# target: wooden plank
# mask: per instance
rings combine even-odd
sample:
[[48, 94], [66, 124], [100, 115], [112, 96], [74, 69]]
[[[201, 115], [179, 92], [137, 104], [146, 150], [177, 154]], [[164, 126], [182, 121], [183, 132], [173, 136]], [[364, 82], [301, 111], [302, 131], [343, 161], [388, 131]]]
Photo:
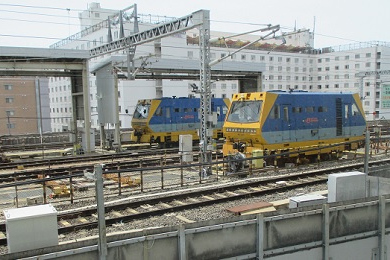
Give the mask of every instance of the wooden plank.
[[111, 212], [114, 216], [115, 217], [123, 217], [123, 216], [120, 212], [114, 211], [112, 212]]
[[179, 205], [187, 205], [187, 204], [181, 201], [176, 200], [173, 202]]
[[172, 208], [172, 206], [168, 204], [164, 203], [160, 203], [159, 205], [165, 208]]
[[62, 220], [61, 219], [60, 224], [65, 227], [69, 227], [72, 225], [70, 223], [64, 220]]
[[139, 212], [133, 209], [129, 208], [125, 210], [127, 211], [127, 212], [131, 214], [139, 214]]
[[226, 192], [226, 193], [232, 196], [238, 196], [239, 194], [233, 192], [227, 191]]
[[268, 207], [260, 209], [259, 209], [248, 211], [241, 213], [241, 215], [259, 214], [263, 213], [268, 212], [276, 211], [275, 207]]
[[214, 195], [221, 198], [225, 198], [228, 197], [224, 195], [219, 193], [214, 193], [216, 194], [212, 194]]
[[196, 221], [190, 220], [188, 219], [183, 216], [179, 215], [176, 215], [176, 219], [177, 218], [182, 221], [186, 223], [193, 223]]
[[209, 200], [215, 200], [215, 199], [209, 196], [202, 196], [202, 198]]
[[188, 201], [190, 201], [194, 203], [196, 203], [200, 202], [200, 201], [194, 198], [189, 198]]
[[258, 202], [256, 203], [249, 204], [237, 206], [236, 207], [228, 208], [227, 211], [231, 212], [237, 215], [242, 215], [243, 212], [251, 211], [269, 207], [271, 207], [274, 205], [268, 202]]
[[82, 223], [89, 223], [89, 221], [83, 217], [80, 217], [76, 220]]

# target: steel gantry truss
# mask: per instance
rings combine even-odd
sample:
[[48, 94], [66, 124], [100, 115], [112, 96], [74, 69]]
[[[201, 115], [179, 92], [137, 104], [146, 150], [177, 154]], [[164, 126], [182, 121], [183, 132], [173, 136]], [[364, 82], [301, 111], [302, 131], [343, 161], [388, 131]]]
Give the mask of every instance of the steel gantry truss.
[[[211, 67], [224, 59], [219, 59], [210, 63], [210, 12], [207, 10], [200, 10], [191, 14], [157, 26], [151, 29], [141, 32], [137, 32], [131, 35], [103, 45], [90, 50], [90, 58], [125, 49], [129, 50], [135, 46], [154, 41], [158, 39], [197, 27], [199, 28], [200, 64], [200, 88], [196, 93], [200, 94], [200, 127], [199, 131], [200, 143], [200, 162], [202, 165], [202, 173], [204, 176], [211, 173], [211, 166], [212, 156], [211, 151], [213, 150], [212, 139], [213, 134], [212, 129], [214, 120], [211, 109]], [[228, 57], [236, 53], [258, 41], [267, 39], [268, 37], [275, 38], [275, 34], [281, 27], [268, 25], [267, 28], [256, 30], [262, 32], [267, 31], [271, 32], [255, 41], [248, 44], [228, 55]], [[127, 63], [129, 68], [130, 62], [134, 63], [132, 59], [134, 55], [129, 53]], [[128, 79], [134, 79], [134, 73], [128, 72]]]
[[209, 19], [210, 15], [208, 10], [200, 10], [191, 14], [157, 26], [151, 29], [133, 34], [129, 36], [113, 41], [90, 50], [90, 57], [95, 57], [120, 50], [134, 48], [135, 46], [154, 41], [161, 38], [197, 27], [199, 27], [200, 33], [200, 88], [200, 120], [201, 128], [199, 131], [200, 140], [201, 158], [200, 163], [206, 164], [211, 162], [211, 154], [206, 152], [208, 147], [211, 143], [212, 134], [212, 130], [207, 131], [211, 126], [212, 121], [211, 108], [211, 100], [210, 81], [211, 77], [210, 64], [210, 48], [209, 44], [210, 34], [210, 23]]

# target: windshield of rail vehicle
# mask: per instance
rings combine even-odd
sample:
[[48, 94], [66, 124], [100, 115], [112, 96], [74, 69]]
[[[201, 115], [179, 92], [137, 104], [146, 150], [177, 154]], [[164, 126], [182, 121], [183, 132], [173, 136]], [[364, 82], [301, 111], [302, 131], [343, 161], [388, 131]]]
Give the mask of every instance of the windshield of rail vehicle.
[[235, 101], [232, 103], [230, 111], [227, 120], [228, 122], [239, 123], [249, 123], [258, 122], [260, 117], [260, 113], [262, 104], [263, 101], [258, 100], [256, 101], [250, 100], [252, 101]]
[[137, 119], [146, 119], [148, 117], [150, 106], [150, 104], [138, 104], [136, 107], [133, 117]]

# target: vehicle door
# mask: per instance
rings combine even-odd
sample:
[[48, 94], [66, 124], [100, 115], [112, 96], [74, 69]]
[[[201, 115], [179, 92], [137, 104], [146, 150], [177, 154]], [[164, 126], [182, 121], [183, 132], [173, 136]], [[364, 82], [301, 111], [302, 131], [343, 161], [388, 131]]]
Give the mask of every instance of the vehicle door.
[[292, 121], [290, 116], [291, 114], [291, 104], [282, 104], [281, 115], [282, 113], [281, 118], [280, 124], [282, 131], [282, 140], [285, 141], [290, 141], [291, 139], [291, 133], [292, 129], [294, 129], [292, 125], [291, 125], [293, 121]]
[[343, 110], [343, 135], [346, 136], [350, 136], [351, 134], [351, 124], [352, 116], [351, 107], [351, 103], [344, 103]]

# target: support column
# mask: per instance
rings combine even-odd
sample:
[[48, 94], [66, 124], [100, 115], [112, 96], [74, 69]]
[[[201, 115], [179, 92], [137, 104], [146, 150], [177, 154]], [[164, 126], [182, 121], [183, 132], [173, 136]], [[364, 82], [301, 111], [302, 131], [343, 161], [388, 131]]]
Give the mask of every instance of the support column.
[[328, 260], [329, 258], [329, 204], [323, 204], [323, 212], [322, 231], [322, 259], [324, 260]]
[[180, 225], [179, 230], [178, 238], [179, 242], [178, 249], [179, 247], [179, 260], [186, 260], [186, 251], [185, 234], [185, 229], [183, 225]]
[[118, 84], [118, 80], [117, 73], [114, 73], [114, 101], [116, 114], [115, 115], [115, 126], [114, 141], [117, 145], [116, 149], [118, 150], [116, 151], [121, 151], [121, 146], [120, 129], [119, 110]]
[[90, 136], [91, 132], [91, 123], [90, 102], [90, 96], [88, 74], [88, 61], [86, 61], [83, 66], [82, 76], [83, 92], [84, 113], [84, 126], [86, 146], [86, 153], [90, 153], [91, 151], [91, 140]]
[[263, 215], [259, 214], [257, 216], [257, 246], [256, 259], [261, 260], [263, 260], [264, 254], [264, 219]]
[[384, 196], [380, 196], [379, 198], [378, 213], [378, 240], [379, 256], [379, 260], [385, 260], [386, 250], [386, 225], [385, 227], [386, 221], [386, 216], [385, 212], [386, 208], [386, 200]]

